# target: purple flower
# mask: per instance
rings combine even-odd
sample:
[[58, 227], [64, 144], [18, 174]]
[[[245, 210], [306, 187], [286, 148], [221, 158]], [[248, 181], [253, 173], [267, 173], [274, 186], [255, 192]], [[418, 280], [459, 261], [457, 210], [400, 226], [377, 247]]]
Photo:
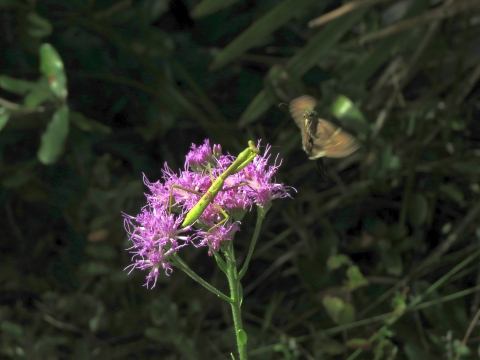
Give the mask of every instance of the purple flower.
[[[168, 260], [170, 255], [176, 252], [190, 241], [190, 236], [180, 236], [181, 233], [189, 230], [189, 227], [179, 229], [181, 223], [184, 219], [173, 214], [167, 215], [165, 207], [157, 208], [148, 206], [142, 209], [142, 213], [135, 218], [128, 215], [124, 214], [124, 225], [130, 240], [134, 245], [129, 249], [134, 255], [135, 262], [127, 267], [131, 267], [130, 273], [133, 269], [138, 268], [142, 270], [151, 270], [147, 276], [147, 281], [146, 285], [148, 289], [150, 281], [154, 281], [152, 288], [155, 287], [160, 267], [162, 267], [167, 275], [172, 272], [172, 270]], [[134, 225], [132, 220], [139, 224], [139, 226]]]
[[[154, 288], [161, 267], [168, 276], [172, 271], [170, 257], [182, 247], [192, 243], [195, 247], [208, 246], [210, 255], [213, 248], [219, 251], [223, 242], [232, 240], [235, 234], [240, 228], [240, 219], [255, 204], [264, 207], [276, 198], [290, 197], [289, 189], [282, 184], [274, 182], [274, 175], [281, 164], [277, 157], [273, 165], [268, 165], [270, 146], [267, 145], [264, 156], [258, 155], [242, 170], [226, 178], [221, 189], [192, 226], [182, 227], [185, 216], [209, 189], [214, 181], [224, 172], [236, 158], [229, 155], [221, 155], [220, 145], [215, 145], [211, 149], [209, 141], [205, 140], [204, 144], [199, 146], [193, 145], [186, 158], [184, 170], [175, 173], [165, 164], [162, 174], [162, 181], [151, 183], [144, 175], [144, 182], [151, 192], [146, 194], [147, 204], [135, 218], [125, 214], [125, 227], [133, 245], [130, 249], [133, 254], [134, 263], [130, 265], [131, 271], [136, 268], [148, 271], [146, 287], [152, 280]], [[219, 222], [225, 219], [224, 213], [228, 214], [228, 220], [218, 226]], [[183, 235], [187, 231], [189, 235]]]
[[247, 183], [250, 190], [248, 193], [255, 203], [263, 207], [268, 204], [274, 199], [279, 198], [291, 197], [287, 189], [292, 189], [296, 191], [293, 187], [286, 187], [282, 184], [273, 182], [273, 176], [280, 166], [282, 161], [279, 161], [277, 156], [273, 166], [268, 166], [267, 163], [270, 157], [268, 153], [271, 149], [271, 145], [267, 145], [263, 156], [256, 156], [252, 162], [244, 169], [245, 177], [243, 181]]
[[225, 241], [232, 241], [235, 232], [239, 230], [239, 222], [235, 222], [228, 224], [223, 224], [212, 229], [208, 231], [201, 231], [197, 232], [196, 238], [200, 240], [198, 245], [196, 245], [197, 247], [204, 246], [210, 246], [209, 255], [212, 255], [211, 249], [220, 250], [220, 245]]
[[221, 155], [221, 145], [214, 145], [212, 150], [208, 139], [207, 138], [202, 146], [201, 144], [198, 148], [194, 143], [191, 147], [191, 151], [187, 154], [186, 159], [186, 168], [189, 167], [194, 171], [200, 171], [204, 170], [207, 164], [211, 163], [214, 157], [217, 158]]

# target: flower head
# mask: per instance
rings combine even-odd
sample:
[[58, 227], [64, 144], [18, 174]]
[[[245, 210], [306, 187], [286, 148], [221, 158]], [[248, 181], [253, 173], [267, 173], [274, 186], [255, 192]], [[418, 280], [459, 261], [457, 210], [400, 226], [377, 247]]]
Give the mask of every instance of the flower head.
[[[131, 268], [130, 273], [135, 267], [144, 270], [150, 269], [146, 285], [148, 289], [150, 281], [154, 281], [152, 288], [155, 287], [160, 267], [163, 268], [167, 276], [172, 270], [169, 261], [169, 257], [190, 241], [190, 236], [182, 236], [181, 233], [190, 230], [187, 228], [179, 229], [182, 218], [176, 218], [173, 214], [167, 214], [164, 207], [152, 207], [148, 206], [142, 209], [142, 213], [135, 218], [124, 214], [124, 225], [130, 240], [134, 244], [130, 249], [133, 254], [134, 263], [130, 265]], [[139, 225], [135, 225], [131, 220], [135, 220]]]
[[[162, 174], [162, 181], [152, 183], [144, 176], [144, 182], [151, 194], [146, 194], [147, 204], [135, 218], [125, 214], [125, 225], [129, 238], [133, 245], [130, 249], [133, 254], [134, 263], [130, 265], [131, 271], [136, 268], [148, 271], [146, 287], [152, 280], [154, 288], [161, 267], [168, 276], [172, 272], [171, 256], [181, 248], [191, 243], [197, 247], [208, 246], [210, 255], [212, 250], [220, 251], [223, 242], [232, 240], [240, 227], [239, 219], [255, 204], [264, 208], [275, 198], [290, 197], [288, 188], [279, 183], [275, 183], [273, 177], [281, 163], [277, 157], [273, 165], [268, 165], [270, 146], [266, 146], [265, 155], [256, 155], [246, 167], [227, 176], [225, 172], [236, 158], [230, 155], [221, 155], [220, 145], [215, 145], [211, 149], [209, 141], [205, 140], [204, 144], [199, 146], [192, 145], [191, 151], [187, 154], [184, 169], [177, 174], [165, 164]], [[194, 214], [198, 217], [193, 225], [183, 226], [184, 218], [205, 194], [208, 198], [202, 200], [208, 206]], [[212, 189], [212, 183], [216, 181], [216, 187]]]
[[204, 170], [207, 164], [212, 163], [214, 158], [218, 158], [221, 154], [221, 149], [220, 145], [214, 145], [212, 150], [208, 139], [206, 139], [203, 145], [197, 146], [193, 143], [191, 147], [191, 151], [187, 154], [186, 159], [186, 166], [190, 167], [194, 171], [200, 171]]

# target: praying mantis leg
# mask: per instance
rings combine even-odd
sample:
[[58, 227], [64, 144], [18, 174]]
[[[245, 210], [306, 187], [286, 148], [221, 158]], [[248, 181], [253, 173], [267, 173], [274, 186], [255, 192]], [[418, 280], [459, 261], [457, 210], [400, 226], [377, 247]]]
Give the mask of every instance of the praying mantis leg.
[[249, 141], [248, 143], [249, 147], [240, 153], [233, 163], [221, 174], [213, 181], [209, 189], [203, 194], [177, 185], [173, 185], [170, 191], [169, 207], [172, 207], [173, 193], [173, 187], [178, 188], [201, 196], [200, 200], [197, 203], [187, 214], [182, 224], [183, 227], [193, 224], [203, 213], [209, 204], [212, 203], [221, 212], [224, 217], [225, 218], [209, 230], [209, 231], [226, 222], [229, 217], [227, 213], [217, 204], [216, 205], [213, 201], [218, 192], [222, 190], [225, 180], [231, 175], [237, 173], [247, 166], [255, 157], [259, 151], [255, 146], [253, 142]]

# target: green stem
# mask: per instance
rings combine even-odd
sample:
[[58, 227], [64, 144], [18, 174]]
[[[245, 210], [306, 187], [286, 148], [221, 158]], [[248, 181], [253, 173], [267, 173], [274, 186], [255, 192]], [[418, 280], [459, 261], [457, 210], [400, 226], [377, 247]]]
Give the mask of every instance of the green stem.
[[230, 304], [231, 306], [238, 351], [239, 357], [240, 360], [246, 360], [247, 358], [246, 345], [247, 339], [245, 331], [243, 329], [241, 314], [241, 304], [242, 302], [241, 285], [236, 266], [236, 263], [233, 246], [232, 242], [228, 242], [225, 250], [225, 254], [227, 265], [227, 277], [229, 284], [231, 300]]
[[246, 259], [242, 268], [239, 274], [239, 280], [241, 280], [245, 274], [247, 270], [259, 235], [261, 226], [266, 214], [271, 207], [271, 203], [264, 206], [266, 207], [257, 206], [257, 219], [253, 237], [250, 246]]
[[172, 265], [175, 266], [183, 271], [189, 276], [201, 285], [215, 294], [222, 299], [232, 304], [233, 300], [211, 285], [204, 280], [199, 276], [191, 269], [188, 266], [179, 256], [178, 254], [174, 254], [173, 257]]

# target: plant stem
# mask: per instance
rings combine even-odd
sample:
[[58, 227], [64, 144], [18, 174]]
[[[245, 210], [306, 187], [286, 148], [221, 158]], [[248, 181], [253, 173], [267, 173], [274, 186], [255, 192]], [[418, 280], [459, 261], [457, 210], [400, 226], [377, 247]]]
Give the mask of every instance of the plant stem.
[[230, 303], [233, 317], [235, 334], [237, 342], [238, 351], [240, 360], [247, 360], [246, 343], [246, 334], [243, 328], [241, 313], [242, 294], [241, 293], [241, 285], [236, 266], [236, 261], [232, 242], [228, 242], [225, 250], [225, 254], [227, 265], [227, 276], [229, 284], [231, 301]]
[[228, 303], [232, 303], [232, 299], [208, 283], [199, 276], [191, 269], [188, 266], [179, 256], [178, 254], [173, 254], [173, 260], [170, 264], [179, 268], [196, 281], [201, 285], [215, 294], [222, 299], [228, 302]]
[[261, 226], [266, 214], [271, 206], [271, 202], [263, 207], [257, 205], [257, 220], [255, 228], [254, 233], [246, 259], [242, 268], [239, 274], [239, 280], [241, 280], [245, 274], [247, 270], [259, 235]]

